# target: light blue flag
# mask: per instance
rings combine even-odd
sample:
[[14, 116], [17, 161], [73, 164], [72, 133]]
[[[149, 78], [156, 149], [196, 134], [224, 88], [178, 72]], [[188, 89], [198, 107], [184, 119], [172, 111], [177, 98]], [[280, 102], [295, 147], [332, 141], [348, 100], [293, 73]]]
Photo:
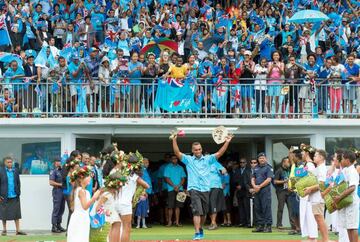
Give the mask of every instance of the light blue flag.
[[87, 87], [78, 85], [77, 87], [78, 97], [78, 101], [76, 109], [76, 113], [80, 113], [83, 114], [88, 113], [88, 111], [86, 103], [86, 88]]
[[56, 64], [57, 64], [55, 59], [50, 50], [50, 53], [47, 57], [47, 54], [46, 54], [48, 46], [43, 46], [41, 50], [36, 58], [34, 62], [36, 66], [45, 67], [47, 66], [48, 67], [52, 68], [56, 66]]
[[212, 98], [212, 102], [215, 106], [216, 110], [220, 111], [221, 112], [226, 112], [227, 101], [228, 91], [228, 87], [223, 85], [219, 85], [219, 86], [213, 88]]
[[190, 85], [188, 81], [184, 81], [184, 85], [182, 87], [178, 86], [174, 86], [166, 80], [160, 80], [157, 91], [154, 105], [155, 109], [160, 108], [165, 110], [169, 112], [183, 111], [190, 110], [196, 112], [199, 110], [199, 106], [195, 101], [195, 90], [194, 85]]
[[73, 52], [74, 51], [72, 47], [65, 47], [67, 48], [63, 48], [60, 52], [60, 56], [65, 58], [68, 62], [69, 61], [71, 56]]

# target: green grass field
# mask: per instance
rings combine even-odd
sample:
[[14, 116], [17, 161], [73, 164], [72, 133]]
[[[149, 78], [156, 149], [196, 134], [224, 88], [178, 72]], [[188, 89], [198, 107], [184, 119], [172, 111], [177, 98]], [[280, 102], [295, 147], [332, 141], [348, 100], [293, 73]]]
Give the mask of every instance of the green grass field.
[[[269, 240], [276, 241], [283, 240], [292, 241], [297, 241], [301, 240], [301, 236], [293, 236], [287, 235], [287, 231], [283, 231], [273, 230], [273, 233], [252, 233], [250, 229], [231, 227], [233, 228], [222, 228], [212, 231], [205, 230], [205, 240], [228, 240], [241, 241], [250, 240], [265, 241]], [[177, 239], [186, 241], [191, 240], [194, 232], [193, 227], [189, 225], [187, 225], [181, 228], [174, 227], [168, 228], [161, 226], [154, 226], [153, 228], [145, 229], [132, 229], [131, 239], [134, 240], [159, 241], [163, 240], [174, 241]], [[55, 236], [47, 234], [41, 235], [40, 234], [36, 235], [31, 234], [27, 236], [11, 236], [11, 233], [10, 236], [0, 237], [0, 241], [14, 242], [19, 241], [33, 242], [38, 241], [50, 241], [65, 242], [66, 240], [65, 236]], [[331, 235], [330, 240], [337, 240], [336, 236]]]

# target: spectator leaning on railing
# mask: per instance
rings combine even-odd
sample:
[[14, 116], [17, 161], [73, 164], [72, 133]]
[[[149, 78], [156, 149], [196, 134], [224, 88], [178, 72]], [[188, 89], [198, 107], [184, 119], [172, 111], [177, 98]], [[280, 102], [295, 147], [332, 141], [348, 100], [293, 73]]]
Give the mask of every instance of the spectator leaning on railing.
[[[158, 77], [170, 77], [184, 79], [189, 75], [193, 78], [205, 78], [195, 82], [199, 85], [207, 83], [207, 98], [199, 98], [204, 87], [195, 88], [195, 99], [201, 107], [196, 112], [231, 113], [241, 113], [244, 118], [266, 113], [265, 117], [282, 117], [294, 113], [304, 118], [308, 112], [315, 117], [319, 114], [351, 118], [360, 111], [360, 90], [355, 79], [359, 77], [360, 35], [359, 3], [354, 0], [343, 0], [336, 4], [324, 0], [283, 2], [279, 0], [256, 2], [246, 2], [224, 1], [215, 3], [192, 0], [175, 3], [167, 0], [138, 2], [134, 0], [125, 0], [118, 3], [109, 1], [71, 1], [54, 3], [48, 0], [38, 2], [20, 3], [5, 1], [0, 4], [0, 49], [8, 53], [1, 53], [0, 60], [4, 79], [2, 89], [7, 88], [19, 107], [19, 112], [42, 112], [63, 115], [107, 112], [118, 117], [120, 113], [133, 113], [136, 117], [142, 112], [156, 111], [157, 107], [152, 102], [156, 100], [157, 88], [146, 88]], [[325, 22], [291, 24], [289, 20], [296, 12], [309, 9], [321, 11], [329, 17]], [[103, 55], [109, 58], [111, 77], [116, 80], [118, 92], [97, 82]], [[48, 78], [49, 69], [54, 67], [60, 75], [64, 75], [64, 67], [69, 65], [69, 75], [62, 84], [57, 95], [60, 99], [54, 98]], [[217, 105], [220, 99], [215, 95], [209, 85], [221, 76], [224, 80], [216, 85], [227, 85], [229, 80], [237, 80], [235, 88], [220, 87], [228, 94], [223, 96], [224, 103]], [[254, 68], [263, 62], [265, 57], [267, 65], [267, 87], [258, 87], [266, 82]], [[328, 59], [333, 59], [330, 76], [326, 73], [329, 68]], [[46, 45], [46, 57], [42, 56]], [[14, 55], [9, 58], [4, 57], [10, 53]], [[126, 83], [132, 84], [122, 89]], [[337, 74], [340, 69], [343, 76]], [[128, 81], [121, 80], [129, 77]], [[57, 66], [61, 66], [60, 73]]]

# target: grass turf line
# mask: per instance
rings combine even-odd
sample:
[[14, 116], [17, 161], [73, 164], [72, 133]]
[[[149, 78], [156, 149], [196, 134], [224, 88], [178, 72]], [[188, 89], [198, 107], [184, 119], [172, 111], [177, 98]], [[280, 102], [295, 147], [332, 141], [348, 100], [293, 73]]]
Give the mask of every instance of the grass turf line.
[[[290, 240], [297, 241], [301, 240], [301, 236], [296, 236], [288, 235], [286, 231], [278, 231], [274, 229], [272, 233], [252, 233], [250, 229], [232, 227], [230, 228], [221, 228], [212, 231], [204, 230], [205, 236], [204, 240], [247, 240], [245, 241], [254, 240], [266, 241], [270, 240], [274, 241], [283, 240]], [[182, 240], [191, 240], [194, 233], [194, 229], [191, 225], [187, 225], [181, 228], [175, 227], [154, 226], [154, 227], [147, 229], [132, 229], [131, 240], [153, 240], [151, 241], [169, 240], [173, 241], [177, 239]], [[13, 242], [21, 241], [23, 242], [54, 241], [65, 242], [67, 238], [63, 235], [39, 235], [17, 236], [8, 236], [0, 237], [0, 241]], [[330, 239], [334, 241], [337, 237], [331, 233]]]

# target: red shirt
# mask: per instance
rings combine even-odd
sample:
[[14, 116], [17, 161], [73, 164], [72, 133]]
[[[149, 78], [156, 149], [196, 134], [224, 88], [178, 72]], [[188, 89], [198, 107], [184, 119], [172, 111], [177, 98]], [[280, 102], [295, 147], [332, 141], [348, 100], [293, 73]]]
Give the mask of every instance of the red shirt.
[[[235, 73], [232, 73], [230, 69], [228, 77], [231, 78], [230, 83], [231, 84], [238, 84], [240, 83], [238, 79], [238, 77], [242, 76], [241, 75], [241, 71], [240, 68], [236, 68], [235, 71]], [[237, 76], [236, 78], [234, 74], [238, 75]]]

